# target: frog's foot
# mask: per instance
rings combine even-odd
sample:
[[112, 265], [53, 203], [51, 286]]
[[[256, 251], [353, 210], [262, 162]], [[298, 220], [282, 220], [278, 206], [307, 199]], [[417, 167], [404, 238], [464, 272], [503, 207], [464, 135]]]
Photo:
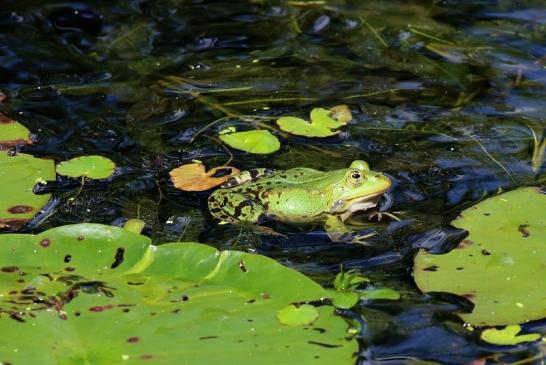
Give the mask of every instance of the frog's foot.
[[271, 228], [263, 226], [257, 225], [255, 227], [254, 225], [254, 230], [258, 233], [264, 235], [270, 236], [281, 237], [287, 238], [287, 236], [274, 230]]
[[369, 238], [376, 235], [377, 233], [368, 231], [362, 234], [356, 233], [351, 232], [339, 216], [331, 215], [326, 220], [324, 225], [327, 233], [330, 239], [334, 242], [353, 243], [365, 245], [370, 245], [370, 243], [366, 241]]
[[363, 245], [370, 246], [371, 244], [367, 239], [374, 236], [378, 234], [375, 232], [361, 234], [349, 232], [327, 232], [328, 236], [333, 242], [340, 243], [350, 243]]
[[401, 218], [396, 215], [396, 214], [388, 212], [374, 211], [373, 211], [368, 214], [368, 220], [372, 220], [372, 219], [376, 218], [378, 222], [382, 220], [383, 216], [385, 216], [389, 217], [394, 220], [399, 221], [401, 221]]

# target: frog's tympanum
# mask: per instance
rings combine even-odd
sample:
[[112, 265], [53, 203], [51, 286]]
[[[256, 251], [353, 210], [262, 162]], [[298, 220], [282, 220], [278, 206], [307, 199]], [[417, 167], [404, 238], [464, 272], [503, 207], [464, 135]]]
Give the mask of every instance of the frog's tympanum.
[[383, 174], [371, 170], [365, 161], [356, 160], [346, 169], [324, 172], [308, 168], [297, 168], [281, 171], [262, 169], [246, 171], [235, 177], [231, 178], [218, 189], [212, 193], [208, 200], [209, 209], [212, 215], [225, 223], [258, 223], [268, 219], [273, 219], [284, 222], [295, 223], [323, 222], [329, 237], [334, 241], [346, 241], [362, 243], [367, 236], [352, 235], [344, 224], [345, 220], [355, 212], [375, 207], [383, 195], [391, 185], [389, 178]]

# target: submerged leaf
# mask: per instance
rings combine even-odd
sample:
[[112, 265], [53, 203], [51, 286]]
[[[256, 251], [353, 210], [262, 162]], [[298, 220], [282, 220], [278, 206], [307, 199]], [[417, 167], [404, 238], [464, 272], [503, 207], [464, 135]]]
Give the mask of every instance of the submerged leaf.
[[183, 165], [169, 172], [171, 180], [176, 188], [186, 191], [202, 191], [210, 189], [223, 183], [231, 177], [238, 174], [240, 171], [236, 168], [229, 166], [224, 166], [216, 167], [206, 172], [205, 167], [201, 162]]
[[60, 175], [77, 178], [82, 176], [90, 179], [104, 179], [110, 177], [114, 172], [116, 167], [114, 162], [105, 157], [94, 155], [84, 156], [74, 158], [67, 161], [64, 161], [57, 165], [56, 171]]
[[509, 325], [502, 329], [498, 329], [492, 328], [486, 329], [480, 334], [481, 339], [487, 342], [498, 345], [514, 345], [525, 342], [530, 342], [535, 341], [541, 338], [541, 335], [537, 333], [534, 333], [518, 335], [521, 330], [521, 326], [517, 325]]
[[231, 147], [251, 153], [256, 154], [269, 154], [277, 151], [280, 147], [280, 141], [272, 134], [266, 130], [254, 130], [250, 131], [220, 134], [219, 138]]
[[369, 289], [359, 292], [360, 298], [368, 300], [400, 300], [400, 293], [394, 289], [386, 288], [376, 288], [374, 289]]

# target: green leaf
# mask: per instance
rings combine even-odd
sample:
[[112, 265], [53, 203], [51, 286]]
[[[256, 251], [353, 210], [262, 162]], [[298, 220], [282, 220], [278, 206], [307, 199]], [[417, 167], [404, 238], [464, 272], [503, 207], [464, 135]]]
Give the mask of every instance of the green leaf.
[[364, 277], [360, 275], [358, 270], [350, 270], [346, 272], [341, 272], [337, 274], [335, 278], [333, 283], [336, 290], [343, 292], [355, 290], [359, 286], [364, 283], [369, 283], [370, 281], [369, 279]]
[[[38, 234], [0, 234], [0, 306], [3, 310], [0, 320], [0, 330], [4, 337], [0, 344], [0, 360], [16, 364], [135, 364], [145, 360], [147, 364], [211, 364], [215, 363], [248, 365], [285, 363], [287, 358], [298, 364], [354, 364], [353, 354], [359, 349], [356, 341], [345, 339], [348, 323], [333, 314], [334, 308], [324, 305], [317, 308], [307, 304], [288, 309], [291, 304], [315, 301], [328, 296], [325, 289], [303, 275], [263, 256], [234, 251], [219, 251], [203, 244], [176, 242], [151, 247], [149, 238], [121, 228], [95, 224], [80, 224], [55, 228]], [[286, 324], [278, 322], [277, 313]]]
[[310, 324], [318, 318], [319, 314], [317, 310], [314, 306], [306, 304], [298, 306], [291, 304], [278, 312], [277, 315], [278, 320], [283, 324], [291, 326], [301, 326]]
[[277, 151], [280, 147], [280, 143], [278, 139], [267, 130], [251, 130], [253, 131], [238, 132], [232, 133], [220, 134], [219, 138], [225, 143], [231, 147], [251, 153], [256, 154], [269, 154]]
[[361, 299], [372, 300], [400, 300], [400, 293], [394, 289], [386, 288], [377, 288], [373, 289], [365, 290], [359, 293]]
[[[309, 137], [327, 137], [336, 135], [340, 132], [339, 128], [347, 124], [347, 122], [353, 117], [347, 116], [347, 111], [341, 106], [337, 106], [330, 110], [322, 108], [314, 108], [310, 114], [310, 123], [300, 118], [290, 116], [282, 117], [277, 120], [277, 125], [284, 131], [297, 135]], [[339, 120], [333, 119], [331, 114], [338, 116]]]
[[32, 140], [30, 131], [23, 125], [0, 114], [0, 147], [13, 146], [17, 145], [32, 144]]
[[521, 326], [517, 325], [509, 325], [502, 329], [496, 329], [494, 328], [486, 329], [480, 334], [481, 339], [487, 342], [498, 345], [514, 345], [525, 342], [530, 342], [535, 341], [541, 338], [541, 335], [537, 333], [526, 334], [522, 335], [517, 335], [521, 330]]
[[546, 303], [543, 296], [546, 291], [546, 280], [538, 280], [544, 273], [546, 258], [546, 223], [544, 212], [546, 205], [546, 195], [537, 188], [530, 187], [519, 189], [492, 197], [463, 211], [459, 217], [451, 223], [455, 226], [468, 230], [471, 234], [449, 253], [442, 255], [434, 255], [421, 251], [415, 257], [413, 274], [417, 285], [424, 292], [450, 292], [467, 298], [475, 304], [471, 313], [459, 314], [465, 322], [478, 326], [491, 326], [521, 323], [546, 317]]
[[37, 195], [33, 193], [33, 188], [37, 183], [49, 180], [55, 180], [55, 171], [54, 162], [51, 160], [36, 158], [30, 155], [18, 153], [13, 156], [6, 151], [0, 151], [0, 228], [7, 227], [16, 229], [36, 215], [45, 205], [49, 200], [50, 194]]
[[60, 175], [73, 177], [76, 178], [81, 176], [92, 179], [102, 179], [110, 177], [115, 172], [115, 163], [109, 159], [105, 157], [94, 155], [84, 156], [74, 158], [67, 161], [64, 161], [57, 165], [56, 171]]
[[353, 307], [357, 304], [359, 300], [359, 295], [355, 292], [342, 292], [334, 290], [329, 290], [329, 294], [333, 304], [337, 308], [344, 309], [348, 309]]

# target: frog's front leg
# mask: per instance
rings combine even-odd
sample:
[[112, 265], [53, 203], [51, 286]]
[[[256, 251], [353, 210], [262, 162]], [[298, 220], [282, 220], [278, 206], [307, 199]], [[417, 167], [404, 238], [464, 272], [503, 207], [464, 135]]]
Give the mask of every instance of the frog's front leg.
[[371, 233], [362, 235], [351, 232], [342, 220], [340, 216], [334, 215], [328, 215], [324, 223], [324, 227], [330, 239], [335, 242], [358, 243], [358, 244], [369, 245], [369, 243], [365, 240], [377, 234], [375, 233]]
[[208, 204], [209, 206], [209, 210], [213, 216], [219, 219], [221, 224], [232, 223], [258, 223], [265, 215], [265, 208], [258, 202], [257, 202], [246, 195], [230, 192], [230, 194], [226, 194], [214, 192], [209, 198]]

